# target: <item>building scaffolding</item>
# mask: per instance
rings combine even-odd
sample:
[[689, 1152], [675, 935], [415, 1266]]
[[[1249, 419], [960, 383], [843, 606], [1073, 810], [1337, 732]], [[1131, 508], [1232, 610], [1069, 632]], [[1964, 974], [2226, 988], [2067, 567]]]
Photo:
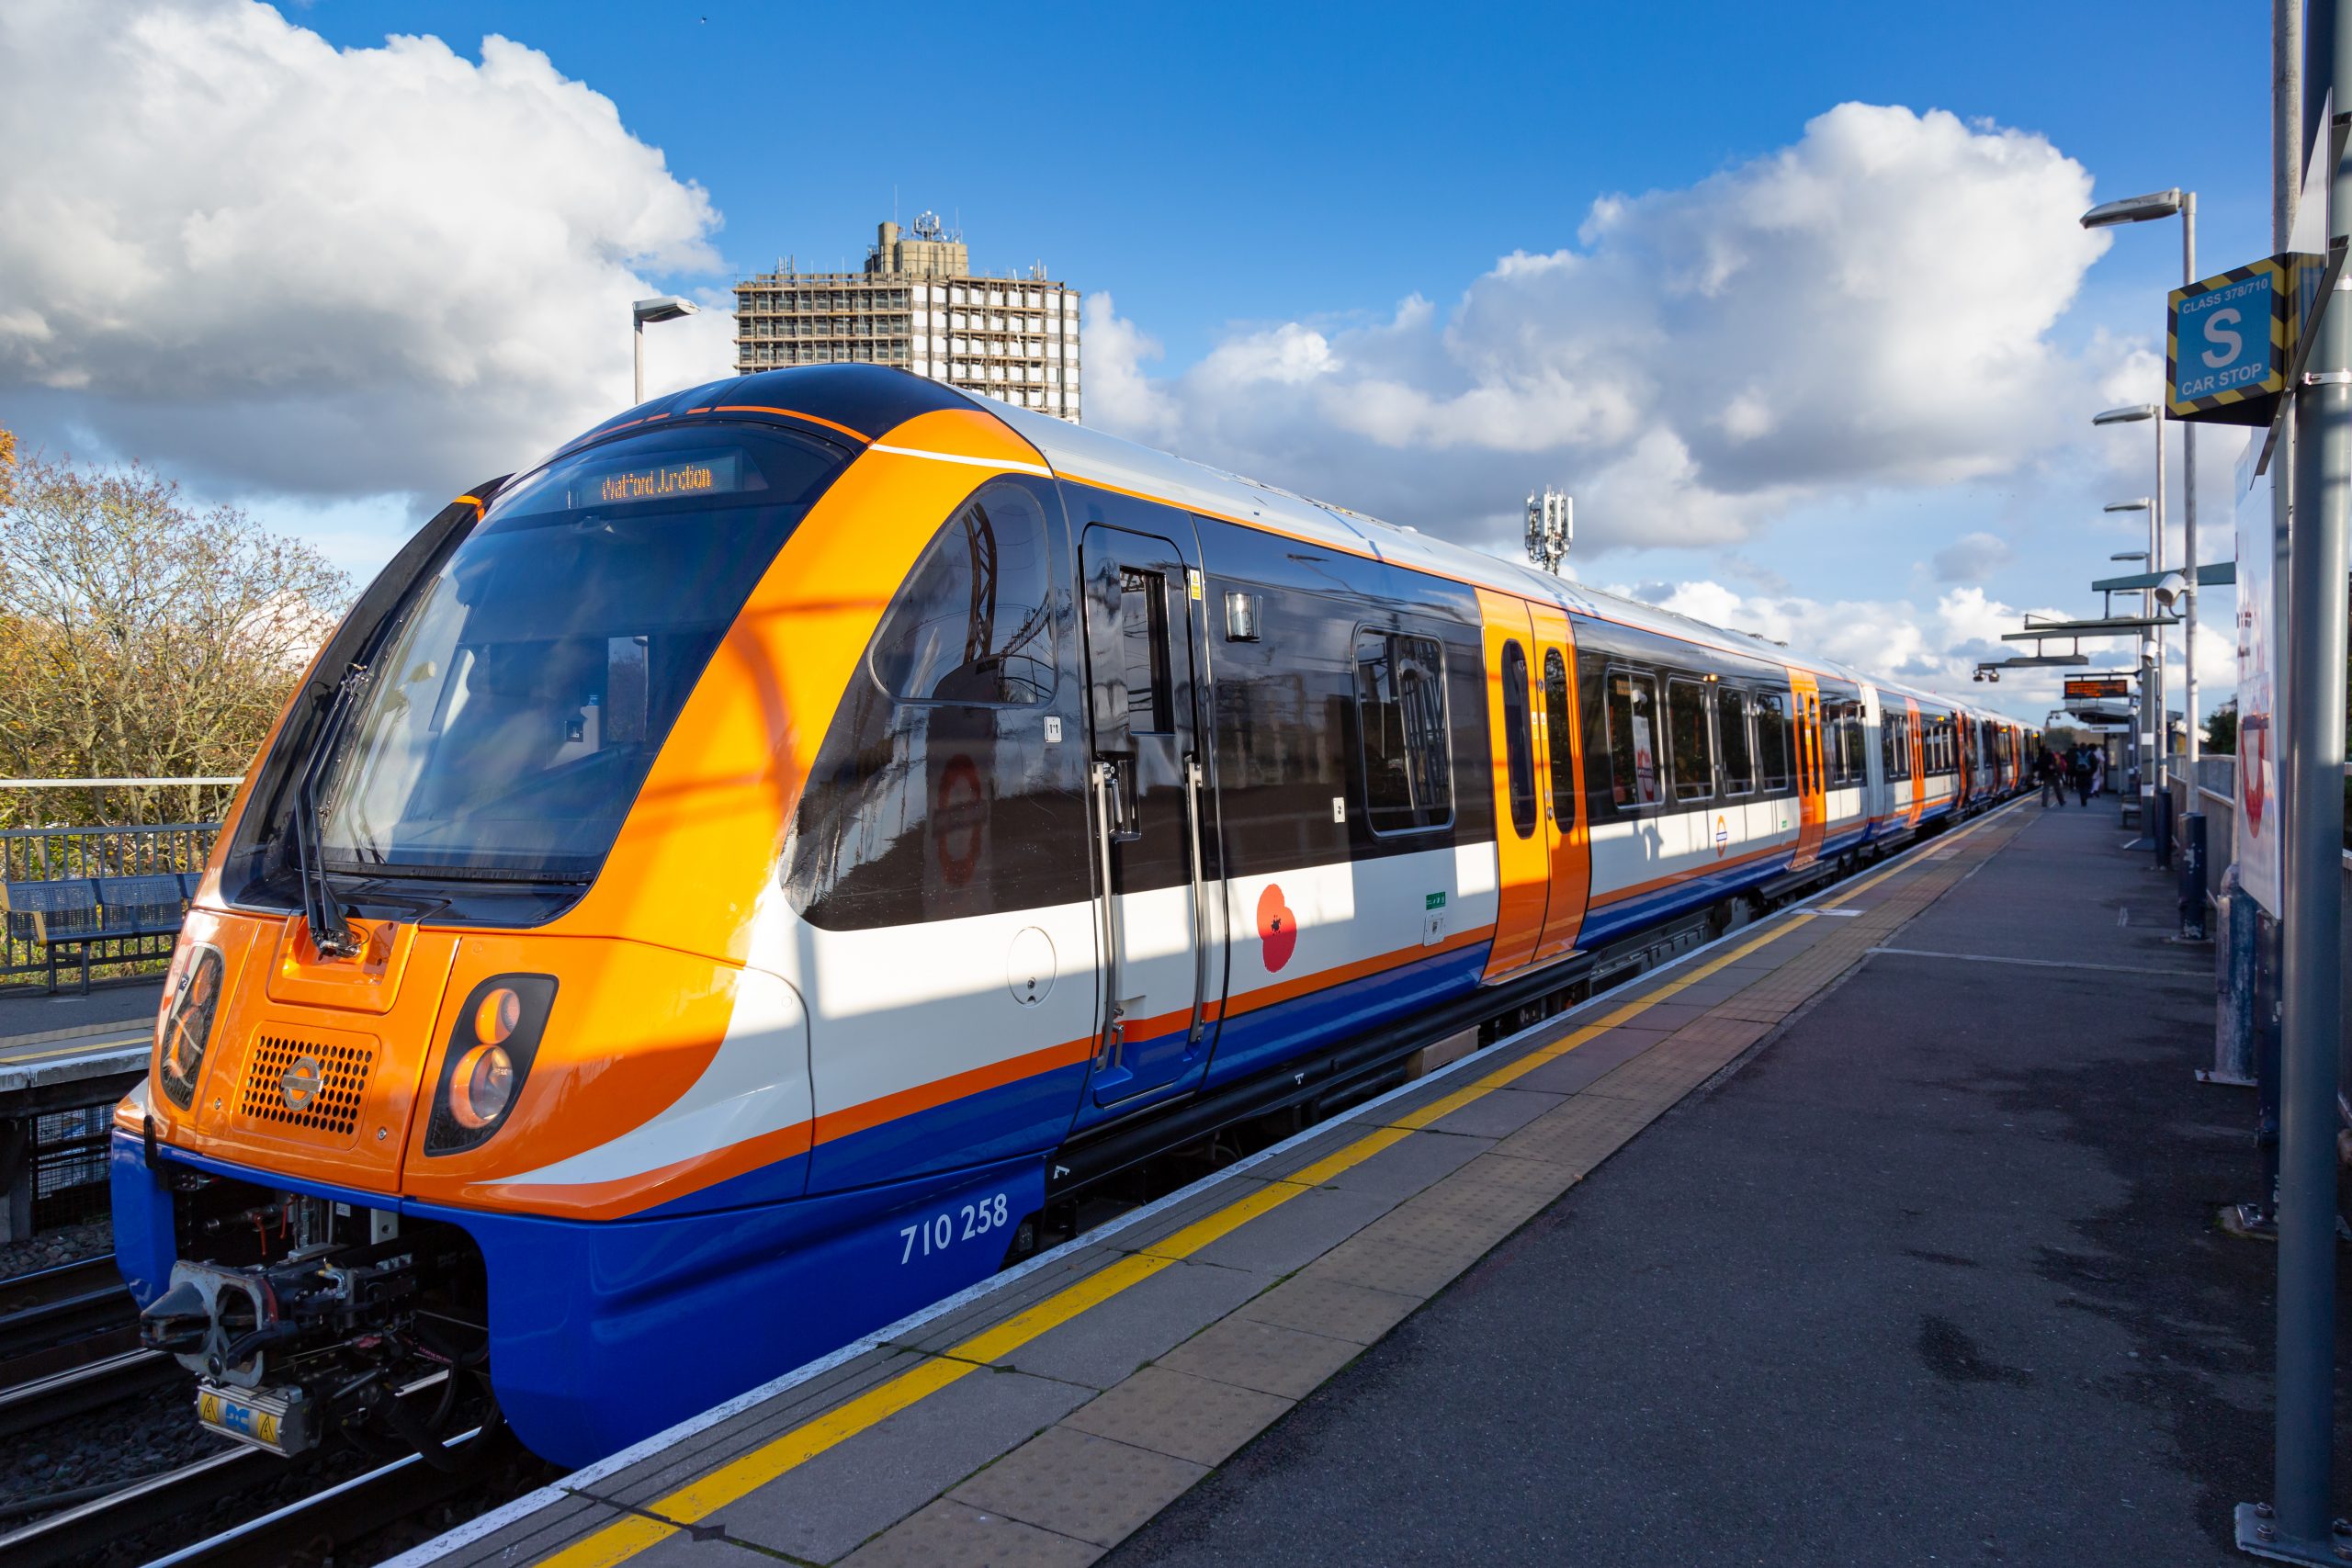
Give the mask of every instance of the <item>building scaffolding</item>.
[[1020, 276], [975, 275], [963, 237], [926, 211], [907, 230], [884, 221], [861, 272], [802, 272], [782, 260], [775, 272], [743, 279], [736, 285], [738, 371], [746, 374], [786, 366], [846, 362], [889, 365], [976, 393], [1077, 422], [1080, 412], [1079, 290], [1046, 276], [1042, 263]]

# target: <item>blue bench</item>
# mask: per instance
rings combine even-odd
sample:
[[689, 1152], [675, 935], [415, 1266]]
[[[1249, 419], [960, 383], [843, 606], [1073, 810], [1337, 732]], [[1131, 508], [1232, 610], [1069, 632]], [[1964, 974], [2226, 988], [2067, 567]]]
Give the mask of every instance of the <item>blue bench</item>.
[[56, 991], [60, 950], [78, 948], [82, 992], [89, 991], [91, 944], [104, 941], [177, 934], [197, 877], [178, 873], [135, 875], [46, 879], [0, 883], [0, 913], [6, 916], [10, 938], [40, 947], [47, 961], [49, 990]]

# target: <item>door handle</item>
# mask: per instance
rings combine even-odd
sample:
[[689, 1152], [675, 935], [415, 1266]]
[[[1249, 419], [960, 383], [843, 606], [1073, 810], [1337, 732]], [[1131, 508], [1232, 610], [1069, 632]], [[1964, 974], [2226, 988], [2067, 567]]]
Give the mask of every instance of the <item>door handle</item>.
[[1207, 959], [1205, 931], [1205, 893], [1200, 801], [1203, 770], [1196, 755], [1188, 752], [1184, 759], [1187, 815], [1189, 831], [1194, 985], [1188, 1043], [1197, 1041], [1204, 1027]]
[[1098, 1066], [1107, 1063], [1115, 1053], [1124, 1034], [1120, 995], [1121, 974], [1120, 929], [1112, 874], [1112, 836], [1114, 832], [1112, 786], [1117, 773], [1114, 762], [1097, 760], [1092, 768], [1102, 889], [1102, 916], [1106, 1001], [1105, 1039], [1098, 1055]]

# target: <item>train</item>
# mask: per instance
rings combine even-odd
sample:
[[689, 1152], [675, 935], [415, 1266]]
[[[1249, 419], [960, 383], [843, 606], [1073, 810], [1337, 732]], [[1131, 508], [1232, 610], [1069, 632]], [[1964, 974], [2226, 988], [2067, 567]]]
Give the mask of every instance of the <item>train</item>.
[[881, 366], [833, 364], [736, 377], [640, 405], [443, 508], [411, 538], [336, 626], [238, 789], [169, 964], [150, 1075], [114, 1113], [109, 1163], [117, 1255], [148, 1345], [180, 1358], [207, 1427], [286, 1454], [346, 1438], [447, 1461], [458, 1409], [567, 1465], [603, 1457], [973, 1284], [1050, 1242], [1077, 1197], [1227, 1129], [1311, 1119], [1403, 1079], [1437, 1038], [1510, 1029], [1713, 938], [1857, 864], [2018, 793], [2040, 736], [2002, 715]]

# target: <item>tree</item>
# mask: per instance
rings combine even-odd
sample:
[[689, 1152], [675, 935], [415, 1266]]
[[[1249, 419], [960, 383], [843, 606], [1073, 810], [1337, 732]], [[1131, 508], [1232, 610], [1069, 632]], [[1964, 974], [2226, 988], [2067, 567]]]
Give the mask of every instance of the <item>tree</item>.
[[2218, 755], [2234, 755], [2239, 720], [2238, 705], [2234, 697], [2218, 706], [2206, 722], [2204, 750]]
[[[349, 596], [348, 581], [312, 547], [274, 535], [231, 507], [199, 512], [182, 501], [176, 485], [137, 465], [122, 469], [90, 468], [35, 455], [17, 463], [0, 513], [0, 775], [24, 777], [238, 775], [243, 772]], [[209, 817], [225, 808], [228, 789], [187, 787], [0, 793], [0, 822], [133, 822]]]

